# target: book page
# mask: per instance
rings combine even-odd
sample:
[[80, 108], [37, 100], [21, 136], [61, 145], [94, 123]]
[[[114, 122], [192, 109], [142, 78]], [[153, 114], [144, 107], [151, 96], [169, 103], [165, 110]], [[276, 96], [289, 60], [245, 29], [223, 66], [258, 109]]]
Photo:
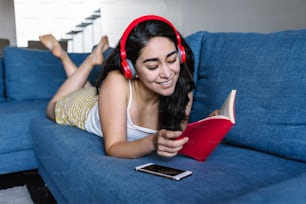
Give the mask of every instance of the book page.
[[227, 97], [224, 103], [220, 109], [220, 115], [223, 115], [229, 118], [233, 122], [231, 123], [235, 123], [235, 105], [236, 93], [237, 91], [233, 89]]

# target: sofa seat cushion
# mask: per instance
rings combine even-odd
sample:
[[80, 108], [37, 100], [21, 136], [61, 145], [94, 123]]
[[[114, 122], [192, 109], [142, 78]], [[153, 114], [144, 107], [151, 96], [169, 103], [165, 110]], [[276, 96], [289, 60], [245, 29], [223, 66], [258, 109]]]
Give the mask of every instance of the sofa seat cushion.
[[212, 111], [219, 108], [231, 89], [237, 89], [236, 114], [237, 118], [235, 126], [226, 137], [225, 141], [235, 145], [239, 145], [297, 160], [306, 161], [306, 110], [305, 105], [306, 91], [306, 30], [290, 30], [266, 34], [254, 33], [219, 33], [199, 32], [191, 35], [187, 39], [196, 57], [196, 76], [197, 86], [195, 92], [191, 120], [198, 120]]
[[[43, 117], [37, 117], [32, 122], [33, 146], [39, 162], [40, 169], [50, 189], [55, 192], [61, 202], [75, 203], [128, 203], [216, 203], [229, 200], [257, 189], [283, 181], [299, 175], [306, 171], [306, 164], [247, 149], [221, 144], [205, 162], [201, 162], [181, 156], [170, 159], [160, 158], [154, 154], [136, 159], [122, 159], [106, 156], [103, 149], [103, 139], [76, 128], [59, 125]], [[134, 171], [134, 167], [149, 162], [156, 163], [168, 166], [191, 170], [194, 174], [181, 181], [175, 181]]]
[[0, 174], [5, 174], [29, 170], [36, 169], [38, 168], [38, 164], [33, 149], [28, 149], [24, 150], [20, 150], [12, 152], [6, 153], [0, 153]]
[[[6, 47], [4, 55], [5, 72], [6, 78], [7, 95], [10, 100], [45, 100], [51, 98], [66, 78], [66, 75], [63, 67], [61, 63], [50, 51], [25, 48], [11, 47]], [[74, 63], [78, 66], [81, 64], [88, 54], [86, 53], [68, 53]]]
[[1, 117], [0, 130], [0, 154], [32, 149], [32, 141], [30, 127], [30, 122], [33, 117], [41, 116], [45, 116], [45, 110], [47, 105], [47, 101], [13, 101], [9, 102], [0, 103], [0, 113]]
[[280, 204], [285, 204], [292, 203], [298, 204], [306, 202], [306, 195], [305, 191], [306, 187], [306, 173], [303, 174], [299, 175], [290, 179], [265, 187], [257, 189], [230, 202], [232, 204], [244, 204], [248, 203], [257, 204], [267, 203]]

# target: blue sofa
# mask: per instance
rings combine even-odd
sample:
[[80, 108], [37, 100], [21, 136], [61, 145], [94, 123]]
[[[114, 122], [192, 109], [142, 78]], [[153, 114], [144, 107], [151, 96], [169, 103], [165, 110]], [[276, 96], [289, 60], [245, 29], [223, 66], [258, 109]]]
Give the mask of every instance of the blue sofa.
[[[32, 49], [12, 47], [6, 47], [4, 50], [4, 56], [0, 56], [0, 116], [1, 120], [0, 125], [0, 174], [10, 173], [38, 168], [37, 160], [33, 150], [32, 139], [30, 124], [33, 118], [38, 116], [45, 117], [45, 111], [48, 101], [55, 92], [60, 84], [65, 80], [65, 74], [61, 63], [48, 51], [41, 51]], [[71, 56], [78, 65], [84, 60], [87, 54], [71, 54]]]
[[[192, 34], [186, 38], [195, 55], [195, 74], [196, 88], [194, 92], [194, 102], [191, 115], [191, 121], [196, 121], [219, 107], [231, 89], [237, 89], [236, 113], [237, 123], [225, 138], [204, 163], [179, 155], [174, 158], [166, 159], [153, 154], [137, 159], [122, 159], [106, 156], [103, 147], [103, 139], [76, 128], [58, 125], [46, 118], [44, 112], [47, 101], [64, 79], [65, 75], [59, 62], [47, 51], [26, 50], [19, 48], [6, 48], [4, 59], [4, 88], [0, 88], [3, 95], [0, 110], [2, 121], [0, 125], [0, 139], [5, 142], [0, 144], [1, 158], [0, 165], [1, 173], [37, 168], [58, 203], [223, 203], [306, 203], [306, 197], [306, 80], [306, 30], [290, 30], [272, 33], [213, 33], [202, 31]], [[159, 177], [137, 172], [133, 167], [150, 162], [183, 169], [191, 170], [193, 175], [181, 181], [174, 181]], [[87, 54], [70, 54], [79, 63]]]

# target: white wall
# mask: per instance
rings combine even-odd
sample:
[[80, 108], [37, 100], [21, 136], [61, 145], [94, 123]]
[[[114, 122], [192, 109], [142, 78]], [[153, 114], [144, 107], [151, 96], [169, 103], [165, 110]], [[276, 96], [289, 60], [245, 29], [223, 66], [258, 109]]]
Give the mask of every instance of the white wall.
[[0, 0], [0, 38], [5, 38], [10, 40], [10, 44], [12, 45], [16, 45], [16, 30], [15, 25], [14, 6], [14, 1], [12, 0]]
[[102, 33], [108, 35], [110, 42], [111, 46], [115, 46], [120, 38], [122, 33], [128, 25], [133, 19], [142, 15], [153, 14], [157, 15], [161, 15], [167, 18], [174, 23], [178, 30], [182, 31], [183, 27], [183, 22], [182, 18], [183, 16], [182, 12], [183, 8], [187, 3], [187, 0], [182, 3], [176, 3], [178, 2], [182, 2], [182, 0], [125, 0], [101, 0], [101, 13]]
[[[18, 46], [27, 46], [28, 40], [38, 40], [39, 35], [51, 33], [58, 39], [65, 38], [73, 38], [74, 42], [70, 44], [73, 49], [68, 51], [82, 52], [91, 50], [93, 45], [97, 43], [100, 37], [92, 39], [91, 30], [88, 25], [88, 32], [82, 32], [76, 35], [71, 36], [65, 34], [70, 31], [75, 30], [82, 30], [82, 28], [76, 28], [77, 25], [85, 21], [84, 19], [92, 14], [95, 10], [99, 9], [100, 4], [100, 0], [49, 0], [0, 0], [1, 1], [15, 2], [15, 8], [17, 31], [17, 42]], [[83, 42], [83, 38], [86, 38], [86, 42]]]
[[[9, 36], [16, 45], [16, 34], [13, 2], [15, 1], [15, 8], [18, 14], [16, 18], [17, 28], [17, 40], [19, 46], [25, 46], [28, 40], [37, 40], [38, 34], [52, 33], [58, 38], [65, 37], [65, 33], [73, 29], [76, 24], [81, 23], [83, 18], [90, 14], [82, 14], [87, 8], [92, 6], [95, 9], [101, 9], [101, 18], [100, 22], [101, 26], [95, 27], [100, 29], [94, 37], [94, 43], [98, 42], [100, 35], [105, 34], [109, 35], [111, 46], [116, 45], [123, 31], [131, 20], [141, 15], [150, 14], [155, 14], [164, 16], [174, 23], [178, 30], [185, 36], [194, 32], [201, 30], [205, 30], [213, 32], [222, 31], [228, 32], [232, 31], [255, 32], [269, 32], [287, 29], [293, 29], [306, 28], [306, 0], [89, 0], [63, 0], [59, 1], [51, 0], [0, 0], [0, 36]], [[75, 36], [73, 51], [81, 49], [83, 35], [80, 34]], [[86, 35], [85, 43], [83, 42], [86, 51], [90, 50], [93, 43], [91, 39], [91, 35]], [[28, 8], [23, 8], [27, 5], [31, 6]], [[90, 26], [88, 32], [91, 33]]]
[[[288, 29], [306, 28], [306, 0], [202, 0], [197, 0], [193, 3], [183, 6], [188, 10], [192, 10], [193, 7], [195, 12], [188, 13], [184, 13], [184, 17], [188, 21], [197, 23], [188, 23], [185, 31], [187, 33], [200, 29], [205, 29], [209, 31], [233, 31], [256, 32], [270, 32]], [[182, 3], [187, 1], [181, 0]]]
[[111, 45], [114, 46], [118, 41], [123, 31], [131, 20], [141, 15], [150, 14], [155, 14], [164, 16], [173, 22], [177, 28], [184, 36], [200, 30], [206, 30], [212, 32], [224, 31], [225, 32], [237, 31], [246, 32], [270, 32], [288, 29], [295, 29], [306, 28], [306, 0], [115, 0], [101, 0], [102, 28], [102, 33], [109, 35]]

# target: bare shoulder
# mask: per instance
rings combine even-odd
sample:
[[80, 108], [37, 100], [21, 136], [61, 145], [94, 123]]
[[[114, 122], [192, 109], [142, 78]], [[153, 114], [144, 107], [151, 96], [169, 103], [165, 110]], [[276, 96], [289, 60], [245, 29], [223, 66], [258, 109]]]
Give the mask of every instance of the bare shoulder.
[[123, 93], [128, 93], [128, 80], [126, 80], [124, 76], [118, 71], [110, 71], [107, 76], [104, 80], [101, 87], [100, 88], [101, 93], [110, 92], [117, 92], [122, 94]]
[[113, 80], [120, 81], [127, 81], [123, 75], [123, 73], [122, 75], [119, 71], [115, 70], [110, 72], [109, 72], [106, 78], [105, 77], [105, 81]]
[[109, 85], [119, 87], [123, 88], [122, 87], [122, 86], [124, 87], [128, 85], [128, 80], [126, 80], [122, 74], [118, 71], [112, 71], [110, 72], [109, 72], [107, 76], [104, 80], [102, 84], [102, 88], [105, 84], [106, 86]]

